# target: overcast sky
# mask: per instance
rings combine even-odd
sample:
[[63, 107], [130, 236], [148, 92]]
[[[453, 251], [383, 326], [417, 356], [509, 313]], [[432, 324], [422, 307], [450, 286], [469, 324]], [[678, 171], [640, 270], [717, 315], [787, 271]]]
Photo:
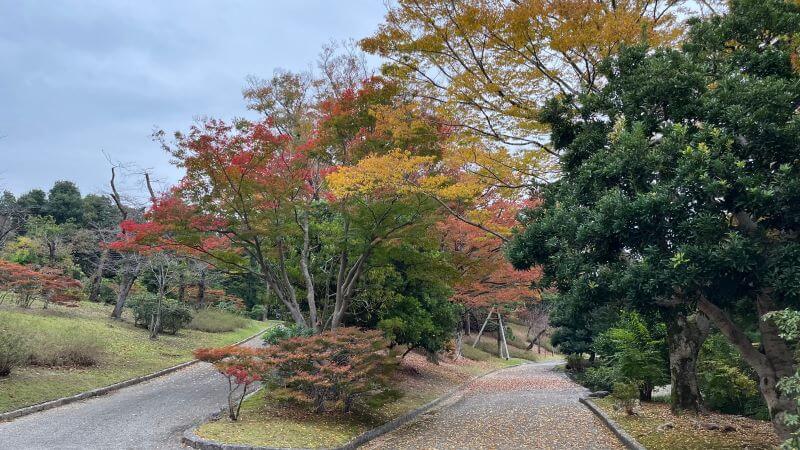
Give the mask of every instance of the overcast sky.
[[18, 194], [36, 187], [48, 189], [55, 180], [68, 179], [76, 182], [84, 193], [105, 191], [110, 168], [102, 153], [103, 149], [114, 159], [152, 169], [160, 179], [173, 183], [180, 175], [149, 136], [155, 127], [169, 131], [184, 130], [199, 116], [226, 118], [248, 116], [240, 94], [248, 74], [268, 78], [277, 67], [301, 71], [314, 61], [321, 47], [332, 40], [364, 37], [375, 30], [385, 11], [383, 0], [95, 0], [0, 0], [0, 187]]

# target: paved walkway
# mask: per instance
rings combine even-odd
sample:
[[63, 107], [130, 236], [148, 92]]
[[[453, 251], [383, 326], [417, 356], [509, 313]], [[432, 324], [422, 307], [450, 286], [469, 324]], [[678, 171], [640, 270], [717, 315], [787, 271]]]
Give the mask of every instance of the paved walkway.
[[[226, 404], [227, 384], [210, 364], [201, 362], [163, 377], [123, 389], [107, 395], [33, 414], [7, 422], [0, 422], [0, 450], [55, 449], [181, 449], [180, 439], [184, 430], [199, 423]], [[244, 345], [259, 345], [261, 338], [255, 338]]]
[[553, 371], [554, 362], [524, 365], [494, 373], [475, 382], [461, 394], [413, 422], [366, 445], [365, 449], [617, 449], [624, 448], [613, 434], [585, 407], [576, 400], [588, 391], [570, 381], [564, 374]]

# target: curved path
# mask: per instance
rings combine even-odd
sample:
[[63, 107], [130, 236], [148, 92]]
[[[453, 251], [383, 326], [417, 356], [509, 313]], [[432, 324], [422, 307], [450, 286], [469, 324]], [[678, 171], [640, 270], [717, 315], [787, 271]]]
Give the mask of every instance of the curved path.
[[500, 371], [475, 381], [461, 393], [415, 421], [362, 447], [366, 449], [597, 449], [620, 449], [625, 448], [599, 419], [578, 401], [578, 397], [589, 392], [568, 379], [564, 374], [552, 370], [559, 362], [520, 365]]
[[[37, 449], [181, 449], [180, 439], [184, 430], [198, 424], [227, 403], [227, 384], [210, 364], [201, 362], [170, 374], [102, 396], [21, 417], [8, 422], [0, 422], [0, 449], [18, 450]], [[261, 339], [255, 338], [242, 345], [254, 346], [261, 344]]]

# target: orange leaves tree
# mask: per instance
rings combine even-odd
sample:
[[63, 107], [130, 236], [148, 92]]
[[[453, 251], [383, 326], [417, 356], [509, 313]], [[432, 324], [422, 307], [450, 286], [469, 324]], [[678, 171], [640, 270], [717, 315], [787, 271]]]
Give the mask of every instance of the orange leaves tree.
[[334, 332], [330, 331], [311, 336], [290, 338], [269, 347], [258, 349], [232, 346], [215, 349], [197, 349], [194, 355], [199, 359], [213, 363], [218, 371], [227, 377], [229, 384], [229, 415], [233, 421], [238, 418], [242, 400], [251, 384], [261, 380], [279, 397], [310, 405], [317, 412], [323, 412], [333, 404], [348, 412], [357, 398], [384, 387], [396, 364], [395, 360], [386, 354], [386, 344], [379, 331], [358, 329], [353, 327], [343, 327]]
[[361, 42], [361, 47], [390, 61], [383, 70], [390, 75], [411, 82], [419, 96], [430, 100], [443, 112], [449, 123], [473, 134], [509, 145], [553, 151], [546, 146], [538, 114], [545, 100], [555, 94], [576, 95], [584, 85], [594, 88], [602, 83], [597, 66], [602, 59], [616, 52], [621, 45], [637, 43], [644, 39], [652, 43], [671, 42], [681, 32], [678, 12], [691, 3], [682, 1], [619, 0], [613, 1], [578, 0], [572, 1], [535, 0], [508, 1], [500, 0], [457, 1], [447, 0], [399, 0], [391, 6], [377, 32]]
[[219, 348], [206, 348], [198, 349], [193, 353], [197, 359], [212, 363], [221, 374], [226, 377], [228, 384], [228, 394], [227, 398], [229, 419], [236, 421], [240, 416], [241, 406], [250, 386], [254, 383], [261, 380], [268, 367], [260, 349], [241, 346], [227, 346]]
[[[156, 135], [187, 175], [148, 211], [145, 224], [125, 223], [127, 246], [146, 245], [176, 250], [229, 269], [250, 272], [258, 276], [281, 301], [297, 324], [316, 330], [328, 327], [335, 329], [341, 325], [358, 284], [376, 248], [407, 238], [431, 221], [435, 206], [427, 197], [383, 183], [367, 183], [356, 187], [343, 175], [349, 167], [397, 152], [434, 159], [440, 150], [438, 136], [442, 130], [414, 113], [398, 86], [377, 77], [331, 93], [307, 112], [306, 122], [291, 125], [288, 118], [297, 116], [269, 110], [272, 116], [256, 122], [230, 124], [210, 119], [167, 142], [163, 133]], [[319, 317], [317, 297], [323, 292], [332, 292], [333, 306], [324, 309], [328, 317]], [[395, 175], [394, 167], [383, 165], [370, 174], [379, 180]], [[325, 267], [313, 265], [318, 257], [332, 262]], [[310, 120], [314, 131], [306, 131]]]
[[134, 233], [134, 238], [142, 241], [157, 240], [159, 245], [167, 246], [220, 265], [257, 273], [287, 308], [294, 321], [302, 325], [307, 325], [290, 278], [288, 261], [293, 252], [292, 239], [298, 235], [294, 219], [315, 195], [314, 182], [315, 174], [309, 165], [309, 147], [293, 146], [290, 137], [275, 132], [269, 120], [231, 125], [214, 119], [192, 128], [186, 135], [178, 133], [173, 145], [164, 142], [165, 147], [187, 173], [167, 197], [158, 201], [149, 212], [146, 233]]
[[46, 309], [50, 302], [70, 306], [77, 306], [81, 283], [73, 278], [63, 275], [59, 270], [47, 267], [37, 270], [27, 266], [0, 260], [0, 288], [5, 292], [10, 292], [16, 294], [16, 301], [18, 305], [26, 308], [30, 307], [33, 301], [38, 298], [42, 300]]
[[348, 412], [357, 398], [377, 388], [384, 386], [394, 366], [394, 360], [385, 353], [386, 343], [382, 340], [382, 332], [374, 330], [362, 330], [352, 327], [343, 327], [335, 330], [308, 337], [298, 337], [285, 340], [264, 350], [267, 361], [275, 368], [271, 375], [270, 381], [274, 387], [279, 388], [292, 399], [310, 404], [318, 412], [325, 411], [329, 404], [340, 405], [344, 412]]

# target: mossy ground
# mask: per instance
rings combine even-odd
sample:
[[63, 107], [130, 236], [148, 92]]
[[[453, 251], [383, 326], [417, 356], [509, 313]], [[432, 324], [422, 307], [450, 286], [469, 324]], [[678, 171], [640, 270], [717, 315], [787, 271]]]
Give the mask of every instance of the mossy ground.
[[[687, 414], [676, 416], [671, 413], [667, 403], [643, 403], [637, 415], [629, 416], [615, 410], [612, 398], [596, 399], [596, 403], [633, 437], [649, 450], [677, 450], [769, 449], [776, 448], [779, 442], [769, 422], [750, 419], [745, 417], [714, 413], [699, 415]], [[725, 432], [721, 430], [707, 430], [700, 427], [698, 423], [715, 423], [721, 427], [731, 425], [737, 430]], [[657, 431], [658, 426], [668, 422], [672, 423], [675, 428], [665, 431]]]
[[0, 306], [0, 328], [12, 328], [30, 336], [34, 333], [45, 333], [56, 338], [61, 333], [81, 332], [91, 335], [102, 347], [99, 363], [90, 368], [50, 368], [30, 366], [15, 368], [9, 377], [0, 378], [0, 412], [3, 412], [86, 391], [154, 372], [192, 359], [192, 352], [195, 348], [218, 346], [237, 342], [250, 336], [267, 327], [266, 323], [249, 320], [246, 327], [224, 333], [210, 333], [187, 329], [181, 330], [175, 335], [160, 335], [157, 340], [150, 340], [147, 330], [134, 327], [127, 315], [120, 321], [110, 319], [111, 306], [85, 302], [76, 309], [51, 304], [46, 311], [40, 308], [22, 309], [8, 305]]
[[283, 404], [278, 404], [266, 396], [264, 392], [259, 392], [245, 402], [240, 420], [235, 422], [225, 419], [203, 424], [196, 433], [207, 439], [229, 443], [290, 448], [317, 448], [341, 445], [360, 434], [446, 394], [472, 378], [495, 369], [525, 363], [520, 359], [502, 360], [487, 354], [484, 361], [475, 361], [465, 357], [457, 361], [444, 360], [437, 364], [432, 363], [419, 354], [411, 353], [402, 361], [392, 385], [394, 390], [382, 399], [377, 399], [366, 404], [361, 404], [350, 414], [330, 412], [323, 414], [315, 414]]

